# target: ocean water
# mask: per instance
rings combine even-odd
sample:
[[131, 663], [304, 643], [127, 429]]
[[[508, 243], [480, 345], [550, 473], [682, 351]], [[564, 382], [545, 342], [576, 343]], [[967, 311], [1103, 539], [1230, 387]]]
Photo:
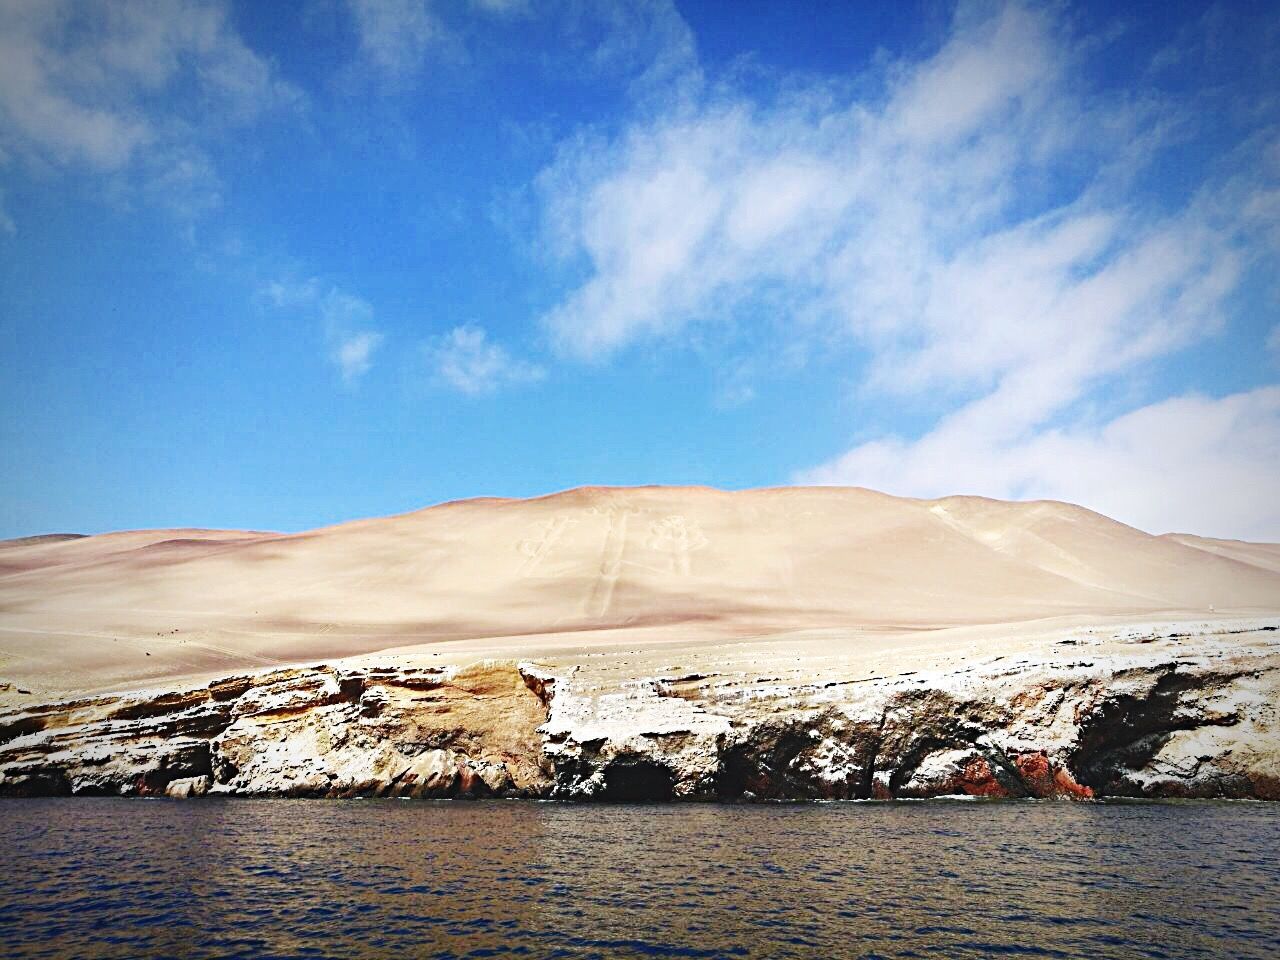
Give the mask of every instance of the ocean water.
[[1043, 802], [615, 806], [509, 802], [50, 799], [0, 801], [0, 954], [9, 957], [994, 957], [1280, 957], [1280, 805], [1249, 803], [1082, 804]]

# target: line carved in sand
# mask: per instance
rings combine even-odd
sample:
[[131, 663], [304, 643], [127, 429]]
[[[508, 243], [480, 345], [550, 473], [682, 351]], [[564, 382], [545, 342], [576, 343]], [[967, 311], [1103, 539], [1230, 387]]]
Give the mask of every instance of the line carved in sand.
[[599, 575], [593, 585], [585, 605], [585, 613], [591, 617], [603, 617], [610, 607], [614, 590], [622, 569], [629, 517], [640, 511], [624, 499], [602, 503], [590, 508], [589, 514], [605, 517], [606, 528], [602, 546]]
[[538, 524], [539, 533], [532, 537], [519, 541], [515, 547], [526, 558], [519, 569], [519, 574], [525, 577], [532, 576], [543, 559], [551, 552], [568, 528], [578, 523], [577, 519], [567, 515], [559, 515]]

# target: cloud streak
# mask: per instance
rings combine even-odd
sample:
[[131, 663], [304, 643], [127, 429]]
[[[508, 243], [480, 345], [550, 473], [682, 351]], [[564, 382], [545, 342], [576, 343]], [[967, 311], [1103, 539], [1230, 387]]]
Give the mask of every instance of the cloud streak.
[[[885, 433], [794, 477], [803, 482], [864, 484], [904, 494], [984, 493], [999, 496], [1058, 496], [1116, 510], [1119, 517], [1157, 526], [1213, 524], [1240, 534], [1276, 530], [1264, 503], [1250, 504], [1259, 526], [1250, 529], [1240, 515], [1197, 508], [1189, 488], [1170, 491], [1161, 510], [1142, 510], [1137, 493], [1109, 495], [1101, 478], [1111, 473], [1147, 480], [1200, 454], [1221, 454], [1224, 440], [1209, 424], [1258, 422], [1253, 474], [1235, 456], [1222, 459], [1222, 469], [1183, 472], [1201, 483], [1226, 484], [1276, 470], [1266, 433], [1276, 428], [1269, 394], [1174, 399], [1092, 427], [1081, 412], [1094, 391], [1219, 331], [1227, 320], [1227, 303], [1257, 251], [1275, 186], [1256, 176], [1209, 184], [1172, 207], [1139, 200], [1144, 167], [1161, 149], [1174, 108], [1155, 97], [1104, 100], [1080, 79], [1090, 44], [1052, 10], [1012, 4], [961, 4], [945, 40], [925, 59], [896, 61], [855, 80], [790, 85], [771, 100], [720, 87], [680, 96], [612, 139], [582, 135], [566, 144], [537, 181], [546, 238], [568, 275], [580, 278], [540, 322], [564, 357], [600, 363], [638, 343], [682, 340], [709, 323], [771, 326], [777, 343], [844, 341], [859, 351], [858, 394], [946, 410], [916, 438]], [[1200, 417], [1208, 431], [1199, 447], [1142, 444], [1131, 433], [1144, 424], [1171, 443], [1171, 417]], [[1093, 464], [1088, 475], [1049, 466], [1054, 451]], [[862, 423], [857, 432], [875, 437], [878, 424]]]
[[913, 68], [901, 63], [879, 78], [879, 92], [865, 99], [828, 84], [794, 91], [772, 106], [712, 91], [695, 102], [677, 102], [657, 121], [638, 124], [614, 141], [575, 140], [538, 179], [549, 235], [563, 256], [587, 266], [587, 280], [542, 319], [565, 353], [583, 357], [604, 357], [638, 339], [671, 333], [727, 307], [746, 306], [764, 282], [791, 284], [792, 299], [867, 332], [903, 327], [919, 309], [913, 299], [920, 275], [959, 244], [982, 238], [1005, 224], [1014, 199], [1006, 184], [1052, 163], [1038, 142], [1058, 135], [1069, 120], [1066, 106], [1051, 106], [1065, 57], [1050, 44], [1051, 23], [1013, 6], [992, 20], [963, 25], [933, 59]]

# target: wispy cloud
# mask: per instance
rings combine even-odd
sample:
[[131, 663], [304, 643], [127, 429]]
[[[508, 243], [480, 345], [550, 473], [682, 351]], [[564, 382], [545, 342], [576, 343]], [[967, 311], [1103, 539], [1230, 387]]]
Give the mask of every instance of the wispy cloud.
[[367, 372], [372, 366], [372, 354], [382, 342], [383, 335], [372, 330], [336, 336], [336, 345], [332, 352], [332, 358], [340, 371], [345, 383], [352, 384]]
[[429, 3], [422, 0], [349, 0], [349, 6], [359, 40], [361, 55], [377, 70], [395, 79], [415, 73], [422, 65], [428, 50], [435, 44], [443, 44], [447, 36], [446, 30]]
[[272, 305], [282, 308], [291, 308], [311, 305], [318, 301], [322, 293], [322, 284], [318, 278], [313, 277], [303, 280], [284, 279], [273, 281], [264, 285], [260, 292]]
[[529, 8], [525, 0], [472, 0], [469, 4], [440, 2], [436, 0], [346, 0], [359, 45], [359, 61], [393, 89], [409, 84], [422, 72], [433, 59], [455, 62], [466, 61], [466, 50], [461, 34], [446, 21], [445, 13], [456, 16], [470, 9], [492, 16], [509, 16], [525, 12]]
[[6, 234], [10, 236], [16, 236], [17, 232], [16, 224], [11, 216], [8, 212], [5, 206], [5, 195], [3, 190], [0, 190], [0, 233]]
[[[1178, 413], [1261, 415], [1269, 394], [1242, 400], [1186, 400], [1091, 428], [1072, 412], [1096, 387], [1216, 332], [1225, 321], [1226, 304], [1257, 247], [1275, 187], [1259, 162], [1257, 174], [1210, 184], [1173, 208], [1142, 202], [1135, 187], [1180, 110], [1156, 96], [1103, 99], [1080, 79], [1089, 47], [1052, 8], [962, 3], [945, 41], [926, 59], [894, 61], [855, 81], [790, 85], [768, 102], [725, 88], [687, 90], [613, 139], [585, 134], [566, 144], [537, 182], [549, 245], [582, 279], [540, 322], [563, 356], [601, 361], [641, 341], [672, 341], [711, 321], [773, 324], [778, 341], [842, 336], [861, 349], [860, 390], [950, 407], [922, 437], [883, 435], [797, 476], [801, 481], [866, 484], [899, 493], [931, 495], [967, 491], [1006, 496], [1055, 495], [1105, 505], [1100, 482], [1052, 483], [1045, 453], [1056, 447], [1095, 459], [1130, 457], [1133, 475], [1149, 476], [1161, 460], [1152, 446], [1125, 442], [1140, 423], [1165, 428]], [[1194, 472], [1200, 480], [1226, 483], [1232, 468]], [[1124, 518], [1153, 518], [1127, 501], [1118, 505]]]
[[145, 3], [91, 0], [0, 0], [0, 145], [11, 154], [38, 162], [81, 167], [119, 175], [132, 170], [144, 185], [188, 214], [217, 201], [218, 184], [206, 151], [206, 140], [222, 129], [252, 121], [269, 111], [298, 104], [302, 94], [280, 78], [271, 63], [251, 50], [233, 28], [225, 3], [214, 0], [149, 0]]
[[[763, 285], [786, 283], [793, 315], [837, 322], [861, 336], [882, 341], [911, 338], [924, 321], [931, 279], [984, 243], [1017, 242], [1013, 229], [1044, 244], [1056, 229], [1059, 244], [1086, 243], [1090, 221], [1106, 225], [1093, 204], [1057, 207], [1016, 188], [1088, 156], [1078, 139], [1115, 119], [1101, 114], [1090, 130], [1062, 82], [1068, 55], [1053, 42], [1053, 21], [1011, 5], [993, 18], [958, 22], [950, 40], [928, 61], [894, 64], [883, 72], [872, 93], [853, 94], [831, 84], [797, 89], [770, 106], [733, 94], [707, 93], [692, 103], [681, 101], [657, 120], [640, 123], [613, 141], [580, 138], [563, 146], [559, 159], [538, 178], [548, 232], [565, 259], [587, 266], [588, 279], [542, 319], [563, 352], [582, 357], [603, 357], [639, 339], [670, 334], [731, 309], [748, 307]], [[1069, 257], [1071, 251], [1046, 249], [1045, 256]]]
[[383, 341], [383, 334], [373, 329], [374, 313], [373, 306], [361, 298], [331, 287], [318, 303], [331, 360], [339, 370], [345, 384], [352, 385], [370, 370], [373, 353]]
[[515, 358], [500, 344], [492, 342], [483, 328], [473, 325], [463, 325], [427, 342], [422, 349], [428, 365], [440, 382], [463, 393], [476, 395], [493, 392], [504, 387], [535, 382], [545, 377], [545, 371], [538, 365]]
[[474, 6], [487, 12], [504, 15], [527, 11], [529, 7], [529, 0], [472, 0]]
[[373, 306], [362, 298], [313, 277], [301, 281], [283, 280], [272, 282], [262, 289], [263, 296], [277, 308], [300, 309], [315, 315], [319, 322], [326, 348], [327, 358], [337, 369], [345, 385], [353, 386], [371, 369], [374, 354], [384, 341], [384, 335], [374, 327], [375, 317]]

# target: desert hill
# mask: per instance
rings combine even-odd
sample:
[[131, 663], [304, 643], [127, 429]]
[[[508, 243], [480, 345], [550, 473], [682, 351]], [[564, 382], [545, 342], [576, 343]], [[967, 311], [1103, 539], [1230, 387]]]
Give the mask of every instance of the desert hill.
[[529, 500], [476, 499], [294, 534], [180, 528], [0, 542], [0, 680], [45, 691], [97, 689], [394, 649], [528, 653], [603, 650], [644, 652], [658, 645], [685, 647], [794, 635], [820, 639], [820, 649], [836, 653], [875, 641], [891, 646], [912, 636], [1034, 621], [1264, 614], [1280, 611], [1280, 545], [1148, 534], [1076, 506], [1054, 502], [1005, 502], [973, 497], [915, 500], [853, 488], [784, 488], [729, 492], [705, 488], [581, 488]]

